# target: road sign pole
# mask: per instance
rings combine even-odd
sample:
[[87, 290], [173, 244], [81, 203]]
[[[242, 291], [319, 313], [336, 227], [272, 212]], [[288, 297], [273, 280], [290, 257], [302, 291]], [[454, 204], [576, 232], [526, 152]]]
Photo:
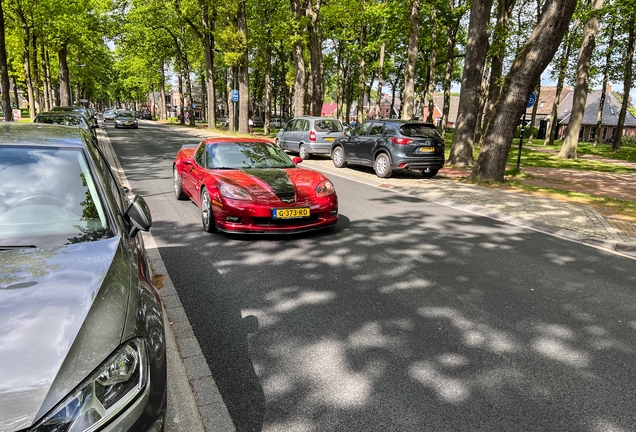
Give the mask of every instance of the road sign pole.
[[526, 113], [524, 110], [520, 132], [520, 136], [519, 143], [517, 160], [516, 167], [517, 171], [521, 170], [520, 169], [520, 164], [524, 134], [526, 118]]

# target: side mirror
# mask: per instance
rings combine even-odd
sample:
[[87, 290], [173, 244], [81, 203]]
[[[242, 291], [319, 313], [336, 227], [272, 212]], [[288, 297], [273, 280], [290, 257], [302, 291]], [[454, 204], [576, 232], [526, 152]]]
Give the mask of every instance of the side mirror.
[[192, 165], [194, 164], [194, 160], [191, 158], [183, 158], [182, 160], [181, 158], [181, 163], [187, 165]]
[[296, 165], [297, 165], [303, 161], [304, 160], [300, 157], [294, 157], [292, 160], [295, 166]]
[[130, 228], [129, 235], [131, 238], [136, 236], [139, 231], [149, 231], [152, 224], [151, 214], [146, 202], [140, 195], [135, 195], [132, 202], [124, 214], [125, 218], [130, 224]]

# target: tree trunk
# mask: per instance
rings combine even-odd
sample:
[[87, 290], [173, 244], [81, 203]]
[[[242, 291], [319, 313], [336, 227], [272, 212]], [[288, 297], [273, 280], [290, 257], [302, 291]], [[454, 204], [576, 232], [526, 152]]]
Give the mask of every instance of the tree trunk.
[[0, 88], [2, 95], [2, 104], [4, 121], [13, 121], [10, 97], [10, 83], [9, 79], [7, 57], [5, 33], [5, 24], [3, 6], [3, 0], [0, 0]]
[[[239, 126], [238, 133], [248, 134], [249, 106], [249, 95], [248, 54], [247, 46], [245, 46], [242, 55], [241, 63], [238, 67], [239, 102]], [[249, 40], [248, 36], [247, 19], [245, 5], [246, 7], [245, 0], [239, 0], [238, 4], [237, 23], [238, 31], [244, 35], [244, 40]]]
[[178, 109], [179, 115], [179, 122], [181, 125], [185, 125], [184, 108], [183, 82], [182, 72], [178, 72], [178, 78], [179, 100], [179, 105]]
[[466, 55], [462, 80], [458, 114], [453, 142], [449, 159], [450, 164], [460, 166], [472, 165], [474, 161], [473, 154], [474, 137], [477, 124], [477, 114], [480, 104], [480, 92], [484, 66], [488, 49], [488, 23], [490, 19], [492, 0], [485, 0], [472, 3], [470, 17]]
[[312, 1], [307, 2], [306, 14], [310, 19], [309, 28], [309, 41], [310, 55], [312, 88], [311, 99], [311, 110], [315, 115], [322, 116], [323, 94], [323, 80], [324, 70], [322, 50], [322, 45], [321, 28], [318, 23], [318, 19], [321, 6], [321, 0], [316, 0], [314, 5]]
[[[268, 42], [265, 48], [265, 94], [263, 99], [264, 111], [264, 134], [265, 136], [269, 135], [270, 131], [271, 105], [272, 94], [271, 73], [271, 68], [272, 48], [270, 43]], [[269, 29], [267, 30], [268, 40], [271, 39], [271, 31]]]
[[623, 98], [617, 127], [614, 133], [614, 137], [612, 148], [614, 152], [618, 152], [622, 141], [625, 118], [629, 103], [630, 93], [632, 85], [632, 73], [635, 39], [635, 30], [636, 16], [632, 14], [629, 24], [629, 34], [625, 62], [625, 72], [624, 79]]
[[510, 25], [510, 15], [516, 0], [498, 0], [497, 5], [497, 23], [495, 27], [491, 49], [493, 53], [491, 57], [490, 68], [490, 77], [488, 87], [488, 96], [486, 100], [484, 112], [484, 129], [492, 118], [494, 105], [499, 97], [502, 83], [503, 67], [504, 56], [506, 52], [506, 44], [508, 36], [508, 29]]
[[24, 64], [25, 78], [25, 83], [27, 87], [28, 100], [29, 106], [29, 115], [32, 120], [35, 116], [36, 112], [35, 109], [35, 105], [34, 90], [32, 80], [31, 70], [30, 49], [29, 50], [31, 38], [30, 31], [30, 27], [23, 23], [22, 27], [24, 34], [23, 60]]
[[69, 71], [67, 61], [67, 45], [65, 42], [58, 51], [59, 69], [58, 79], [60, 88], [59, 90], [60, 106], [67, 106], [71, 105], [70, 84]]
[[337, 118], [342, 122], [348, 122], [348, 119], [345, 120], [344, 109], [343, 111], [345, 97], [344, 92], [345, 88], [344, 77], [344, 42], [339, 40], [338, 45], [337, 70]]
[[546, 146], [550, 146], [554, 145], [554, 142], [558, 125], [558, 111], [561, 99], [561, 94], [563, 89], [568, 60], [571, 48], [571, 41], [566, 41], [563, 47], [561, 56], [558, 63], [559, 71], [557, 81], [555, 97], [551, 112], [548, 121], [548, 128], [544, 144]]
[[[292, 48], [293, 60], [295, 68], [294, 97], [293, 103], [294, 107], [294, 118], [305, 114], [304, 110], [305, 90], [305, 80], [306, 72], [303, 54], [303, 48], [301, 38], [299, 34], [299, 30], [296, 30], [295, 35], [296, 37]], [[296, 20], [296, 25], [299, 25], [302, 17], [301, 10], [302, 12], [300, 0], [291, 0], [291, 9], [295, 16]]]
[[429, 64], [428, 93], [428, 113], [426, 121], [429, 123], [435, 123], [434, 114], [434, 109], [435, 105], [434, 98], [436, 80], [437, 46], [437, 24], [435, 4], [431, 3], [432, 13], [431, 17], [432, 25], [430, 33], [431, 37], [431, 43]]
[[208, 128], [212, 129], [216, 127], [216, 100], [215, 91], [214, 68], [214, 50], [215, 46], [214, 33], [216, 9], [211, 17], [207, 0], [201, 2], [202, 14], [203, 43], [205, 56], [205, 68], [207, 104], [207, 114]]
[[375, 118], [383, 118], [385, 113], [380, 113], [377, 111], [381, 110], [381, 104], [383, 97], [383, 72], [384, 62], [385, 48], [385, 44], [383, 41], [380, 48], [379, 62], [378, 71], [378, 81], [376, 101], [375, 112]]
[[[585, 25], [583, 32], [582, 44], [579, 52], [576, 75], [576, 80], [573, 98], [573, 103], [567, 130], [562, 147], [557, 157], [569, 159], [577, 159], [576, 153], [579, 134], [582, 124], [586, 104], [589, 85], [589, 74], [591, 66], [592, 53], [595, 47], [595, 39], [598, 28], [598, 19], [596, 15], [592, 15]], [[594, 0], [592, 11], [597, 11], [603, 7], [603, 0]]]
[[165, 70], [164, 59], [161, 59], [160, 64], [160, 87], [159, 91], [160, 95], [160, 101], [159, 105], [160, 115], [160, 119], [165, 122], [167, 119], [166, 94], [165, 93]]
[[[404, 92], [402, 108], [402, 119], [407, 120], [411, 120], [415, 114], [414, 108], [415, 104], [414, 96], [415, 90], [415, 85], [414, 81], [416, 64], [418, 55], [419, 41], [420, 13], [420, 0], [411, 0], [410, 26], [409, 41], [407, 56], [407, 61], [405, 70], [404, 85]], [[488, 2], [493, 0], [484, 0]]]
[[458, 21], [453, 20], [454, 10], [455, 8], [454, 1], [450, 1], [449, 3], [451, 11], [447, 24], [447, 31], [446, 35], [447, 39], [446, 44], [446, 55], [444, 83], [443, 85], [444, 97], [442, 116], [441, 124], [438, 129], [443, 138], [445, 136], [450, 110], [451, 93], [452, 75], [454, 63], [454, 54], [456, 37], [458, 26]]
[[609, 74], [613, 50], [615, 29], [613, 25], [612, 26], [606, 50], [605, 64], [603, 68], [603, 80], [597, 116], [596, 132], [593, 146], [598, 146], [600, 138], [603, 118], [603, 112], [606, 98], [606, 94], [609, 81]]
[[500, 98], [495, 107], [495, 112], [492, 120], [485, 131], [481, 153], [468, 180], [475, 180], [503, 182], [507, 158], [513, 140], [514, 132], [534, 86], [549, 63], [557, 50], [566, 31], [578, 0], [547, 0], [538, 23], [529, 39], [514, 61], [510, 70], [504, 82]]
[[52, 107], [50, 97], [50, 73], [49, 66], [47, 62], [45, 45], [41, 44], [40, 49], [40, 58], [42, 66], [43, 78], [42, 76], [43, 88], [43, 111], [50, 111]]
[[366, 84], [366, 80], [365, 76], [366, 68], [364, 50], [366, 46], [366, 24], [363, 24], [361, 29], [360, 36], [360, 57], [358, 89], [357, 114], [357, 124], [361, 123], [365, 120], [364, 111], [364, 96]]

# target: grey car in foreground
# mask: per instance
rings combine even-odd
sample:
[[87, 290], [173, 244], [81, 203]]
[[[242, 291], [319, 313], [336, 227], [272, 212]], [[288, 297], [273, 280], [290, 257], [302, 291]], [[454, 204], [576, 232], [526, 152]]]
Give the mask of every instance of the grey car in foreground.
[[55, 125], [3, 123], [0, 127], [0, 431], [38, 432], [121, 431], [163, 431], [166, 402], [166, 352], [162, 311], [158, 296], [150, 281], [150, 270], [139, 231], [150, 229], [150, 212], [143, 199], [136, 195], [130, 203], [100, 150], [91, 144], [85, 132], [79, 128]]

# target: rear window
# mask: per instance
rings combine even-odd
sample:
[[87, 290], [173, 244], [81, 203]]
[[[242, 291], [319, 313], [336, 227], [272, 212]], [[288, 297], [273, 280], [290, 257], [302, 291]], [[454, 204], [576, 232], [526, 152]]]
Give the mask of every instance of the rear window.
[[405, 136], [409, 137], [420, 138], [442, 138], [435, 128], [426, 125], [416, 124], [406, 124], [400, 127], [400, 133]]
[[341, 123], [337, 120], [333, 119], [322, 119], [320, 120], [316, 120], [314, 126], [316, 132], [342, 132], [343, 128]]
[[81, 117], [69, 115], [50, 116], [38, 115], [32, 122], [39, 123], [58, 124], [62, 125], [73, 126], [84, 126]]

